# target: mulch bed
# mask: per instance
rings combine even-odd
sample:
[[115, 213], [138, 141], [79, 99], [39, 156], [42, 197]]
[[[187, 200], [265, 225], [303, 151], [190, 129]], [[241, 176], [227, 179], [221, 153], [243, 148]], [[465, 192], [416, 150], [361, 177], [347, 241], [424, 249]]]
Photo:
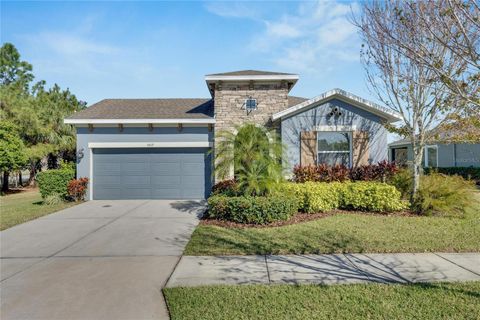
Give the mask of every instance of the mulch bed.
[[324, 218], [338, 214], [353, 214], [384, 216], [408, 216], [412, 217], [419, 216], [409, 211], [403, 211], [388, 213], [376, 213], [357, 211], [335, 210], [330, 212], [309, 214], [310, 213], [298, 213], [288, 220], [284, 221], [278, 221], [267, 224], [262, 225], [256, 224], [245, 224], [234, 222], [214, 219], [204, 218], [200, 221], [200, 225], [210, 225], [228, 228], [265, 228], [285, 226], [300, 223], [318, 220]]

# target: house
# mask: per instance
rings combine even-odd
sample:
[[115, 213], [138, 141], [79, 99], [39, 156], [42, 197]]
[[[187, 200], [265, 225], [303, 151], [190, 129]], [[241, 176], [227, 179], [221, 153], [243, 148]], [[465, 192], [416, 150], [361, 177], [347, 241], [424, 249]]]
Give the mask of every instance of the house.
[[236, 125], [247, 122], [278, 131], [287, 151], [286, 162], [291, 169], [295, 164], [330, 163], [341, 163], [351, 166], [387, 160], [387, 133], [382, 123], [397, 121], [400, 116], [385, 108], [339, 89], [332, 90], [310, 99], [289, 96], [289, 92], [299, 79], [297, 74], [247, 70], [206, 75], [205, 80], [212, 98], [200, 99], [111, 99], [103, 100], [66, 119], [65, 123], [75, 125], [77, 134], [77, 177], [89, 177], [89, 199], [194, 199], [208, 197], [213, 181], [213, 170], [212, 153], [215, 149], [216, 135], [220, 130], [233, 130]]
[[[424, 148], [422, 162], [424, 167], [480, 167], [480, 143], [471, 143], [467, 142], [459, 143], [457, 142], [447, 143], [442, 140], [429, 142]], [[405, 165], [413, 162], [413, 149], [410, 141], [406, 139], [402, 139], [389, 144], [388, 148], [389, 152], [389, 160], [401, 165]]]

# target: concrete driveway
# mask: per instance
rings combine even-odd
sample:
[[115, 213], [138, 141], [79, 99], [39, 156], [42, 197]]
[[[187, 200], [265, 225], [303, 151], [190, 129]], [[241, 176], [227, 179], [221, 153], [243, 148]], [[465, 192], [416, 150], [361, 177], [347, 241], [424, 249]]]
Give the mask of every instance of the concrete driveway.
[[10, 319], [168, 319], [168, 314], [161, 290], [177, 263], [204, 209], [204, 203], [199, 201], [132, 200], [115, 201], [90, 201], [14, 227], [0, 233], [1, 256], [0, 283], [1, 304], [0, 319]]

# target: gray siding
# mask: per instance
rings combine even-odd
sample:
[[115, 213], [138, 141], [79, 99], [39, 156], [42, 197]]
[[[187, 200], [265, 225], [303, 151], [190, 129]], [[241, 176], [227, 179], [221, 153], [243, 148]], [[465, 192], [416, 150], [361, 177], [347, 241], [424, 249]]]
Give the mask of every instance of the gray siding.
[[[439, 143], [431, 145], [436, 145], [438, 149], [438, 167], [480, 167], [480, 143], [474, 144], [463, 143], [455, 144], [444, 144]], [[408, 149], [408, 161], [413, 161], [413, 151], [411, 145], [406, 145]], [[396, 147], [389, 147], [390, 150]], [[391, 152], [390, 157], [391, 159]]]
[[[287, 155], [287, 164], [289, 171], [295, 165], [300, 163], [300, 133], [303, 131], [310, 131], [314, 130], [316, 126], [356, 126], [356, 130], [368, 131], [370, 139], [369, 144], [369, 148], [370, 152], [369, 161], [373, 163], [387, 159], [387, 130], [383, 127], [381, 118], [371, 113], [340, 100], [333, 99], [325, 103], [313, 107], [282, 120], [281, 125], [281, 131], [282, 141], [286, 147]], [[335, 106], [340, 108], [342, 112], [341, 116], [337, 118], [330, 118], [326, 116], [331, 110]]]
[[121, 133], [117, 127], [102, 127], [94, 128], [91, 133], [87, 127], [77, 127], [77, 150], [83, 150], [84, 157], [77, 160], [77, 177], [89, 177], [90, 171], [90, 153], [88, 147], [88, 143], [99, 142], [180, 142], [184, 141], [193, 142], [209, 142], [213, 141], [213, 132], [209, 132], [208, 127], [185, 127], [180, 131], [175, 127], [154, 127], [152, 131], [149, 131], [148, 127], [124, 127]]

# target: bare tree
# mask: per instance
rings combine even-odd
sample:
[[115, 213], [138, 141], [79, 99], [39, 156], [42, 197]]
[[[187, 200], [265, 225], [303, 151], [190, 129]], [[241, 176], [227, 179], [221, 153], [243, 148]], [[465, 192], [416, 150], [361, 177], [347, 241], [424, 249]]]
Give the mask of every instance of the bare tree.
[[[407, 27], [411, 27], [424, 33], [428, 40], [435, 42], [447, 49], [446, 55], [439, 55], [435, 52], [431, 52], [428, 46], [410, 42], [399, 43], [409, 56], [434, 71], [437, 75], [439, 80], [443, 82], [454, 97], [468, 106], [473, 110], [480, 111], [480, 4], [475, 0], [426, 0], [418, 2], [404, 2], [408, 8], [407, 15], [403, 12], [397, 12]], [[392, 40], [399, 41], [392, 34]], [[417, 25], [411, 25], [414, 20]]]
[[[457, 109], [458, 101], [450, 101], [450, 92], [443, 81], [439, 81], [439, 77], [437, 72], [423, 63], [407, 54], [405, 49], [400, 43], [410, 42], [414, 47], [422, 47], [440, 59], [449, 59], [451, 54], [448, 48], [437, 41], [433, 41], [427, 32], [420, 30], [415, 26], [421, 25], [420, 16], [412, 13], [411, 4], [400, 0], [394, 1], [372, 1], [364, 3], [362, 13], [353, 19], [354, 24], [359, 27], [361, 36], [365, 44], [361, 51], [362, 59], [366, 71], [369, 87], [386, 106], [400, 114], [403, 121], [401, 125], [394, 127], [389, 125], [389, 129], [410, 139], [413, 149], [413, 179], [414, 183], [412, 198], [416, 195], [419, 185], [423, 151], [425, 145], [431, 138], [433, 127], [440, 125], [450, 117]], [[452, 61], [450, 67], [454, 69], [461, 69], [462, 62]]]

